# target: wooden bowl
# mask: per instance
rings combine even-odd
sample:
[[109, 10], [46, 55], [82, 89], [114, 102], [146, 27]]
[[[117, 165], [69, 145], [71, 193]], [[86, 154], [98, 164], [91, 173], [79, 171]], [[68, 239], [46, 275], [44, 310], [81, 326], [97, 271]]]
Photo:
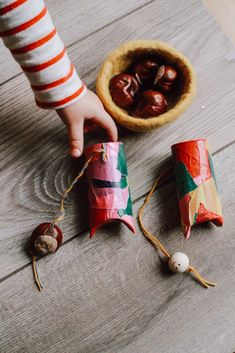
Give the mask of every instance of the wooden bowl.
[[[152, 40], [137, 40], [125, 43], [116, 49], [106, 58], [99, 71], [96, 83], [96, 91], [105, 108], [114, 119], [121, 125], [130, 130], [142, 132], [150, 130], [161, 126], [176, 119], [181, 113], [187, 109], [196, 93], [196, 79], [194, 70], [188, 59], [181, 53], [163, 42]], [[132, 63], [143, 57], [150, 57], [158, 59], [162, 63], [173, 66], [178, 71], [178, 77], [173, 90], [167, 96], [168, 107], [166, 112], [158, 116], [145, 119], [133, 117], [125, 110], [116, 105], [112, 99], [109, 90], [109, 83], [112, 77], [120, 73], [125, 72]]]

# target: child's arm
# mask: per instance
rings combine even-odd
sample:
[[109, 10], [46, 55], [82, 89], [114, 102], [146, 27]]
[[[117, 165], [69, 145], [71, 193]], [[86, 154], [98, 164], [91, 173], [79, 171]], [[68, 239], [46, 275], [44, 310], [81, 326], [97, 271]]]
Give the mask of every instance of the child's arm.
[[85, 120], [90, 119], [95, 123], [103, 127], [108, 133], [111, 140], [117, 140], [117, 129], [112, 119], [104, 109], [102, 104], [97, 96], [86, 88], [85, 84], [79, 78], [68, 56], [64, 46], [54, 26], [43, 0], [0, 0], [0, 36], [3, 40], [5, 45], [11, 52], [15, 59], [20, 65], [28, 79], [30, 83], [35, 96], [36, 103], [39, 107], [47, 109], [56, 109], [58, 114], [67, 126], [70, 143], [70, 153], [76, 157], [81, 154], [83, 147], [83, 129]]

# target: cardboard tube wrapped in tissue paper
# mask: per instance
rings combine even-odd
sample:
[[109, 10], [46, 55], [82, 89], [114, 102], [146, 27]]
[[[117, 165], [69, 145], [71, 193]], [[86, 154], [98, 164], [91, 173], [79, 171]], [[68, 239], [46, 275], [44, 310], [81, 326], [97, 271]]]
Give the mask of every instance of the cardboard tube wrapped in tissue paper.
[[208, 141], [205, 139], [196, 139], [175, 144], [171, 147], [174, 164], [177, 191], [179, 203], [181, 222], [186, 239], [189, 238], [192, 225], [208, 221], [212, 221], [216, 226], [223, 226], [223, 221], [221, 205], [217, 190], [216, 182], [212, 160], [209, 150]]
[[90, 223], [90, 236], [92, 237], [97, 229], [107, 222], [120, 221], [124, 223], [134, 234], [135, 232], [132, 213], [132, 204], [129, 186], [128, 183], [128, 176], [124, 146], [122, 142], [110, 142], [97, 144], [87, 147], [85, 151], [87, 160], [95, 150], [104, 150], [104, 153], [95, 155], [88, 167], [86, 172], [89, 184]]

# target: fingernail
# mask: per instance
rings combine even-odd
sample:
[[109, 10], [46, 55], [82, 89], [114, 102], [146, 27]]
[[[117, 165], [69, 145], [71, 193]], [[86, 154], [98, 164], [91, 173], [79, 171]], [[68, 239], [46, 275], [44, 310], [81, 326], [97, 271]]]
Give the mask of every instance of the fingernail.
[[78, 149], [72, 149], [72, 154], [74, 157], [78, 157], [81, 156], [81, 151]]

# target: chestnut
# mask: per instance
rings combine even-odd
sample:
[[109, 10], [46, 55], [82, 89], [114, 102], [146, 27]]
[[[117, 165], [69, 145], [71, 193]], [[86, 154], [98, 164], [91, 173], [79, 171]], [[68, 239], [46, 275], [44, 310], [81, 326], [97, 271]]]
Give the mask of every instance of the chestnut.
[[37, 256], [44, 256], [46, 255], [55, 253], [61, 245], [62, 244], [63, 236], [62, 232], [58, 226], [51, 223], [42, 223], [36, 227], [32, 233], [31, 238], [31, 251], [32, 255]]
[[160, 90], [164, 92], [169, 92], [171, 89], [173, 84], [177, 77], [177, 73], [176, 71], [173, 67], [169, 66], [162, 65], [158, 70], [153, 84]]
[[139, 92], [139, 84], [136, 79], [132, 75], [124, 73], [123, 74], [119, 74], [115, 76], [110, 80], [109, 87], [110, 93], [113, 100], [119, 107], [124, 108], [131, 106], [135, 100]]
[[139, 61], [137, 61], [131, 66], [130, 71], [133, 74], [140, 84], [144, 85], [145, 84], [149, 84], [153, 82], [154, 78], [159, 67], [159, 66], [158, 62], [154, 59], [150, 58], [146, 59], [143, 59]]
[[161, 92], [150, 90], [146, 91], [144, 91], [139, 98], [136, 103], [132, 108], [131, 111], [132, 115], [138, 117], [142, 118], [146, 118], [150, 117], [157, 116], [165, 112], [167, 107], [167, 102], [164, 95]]

